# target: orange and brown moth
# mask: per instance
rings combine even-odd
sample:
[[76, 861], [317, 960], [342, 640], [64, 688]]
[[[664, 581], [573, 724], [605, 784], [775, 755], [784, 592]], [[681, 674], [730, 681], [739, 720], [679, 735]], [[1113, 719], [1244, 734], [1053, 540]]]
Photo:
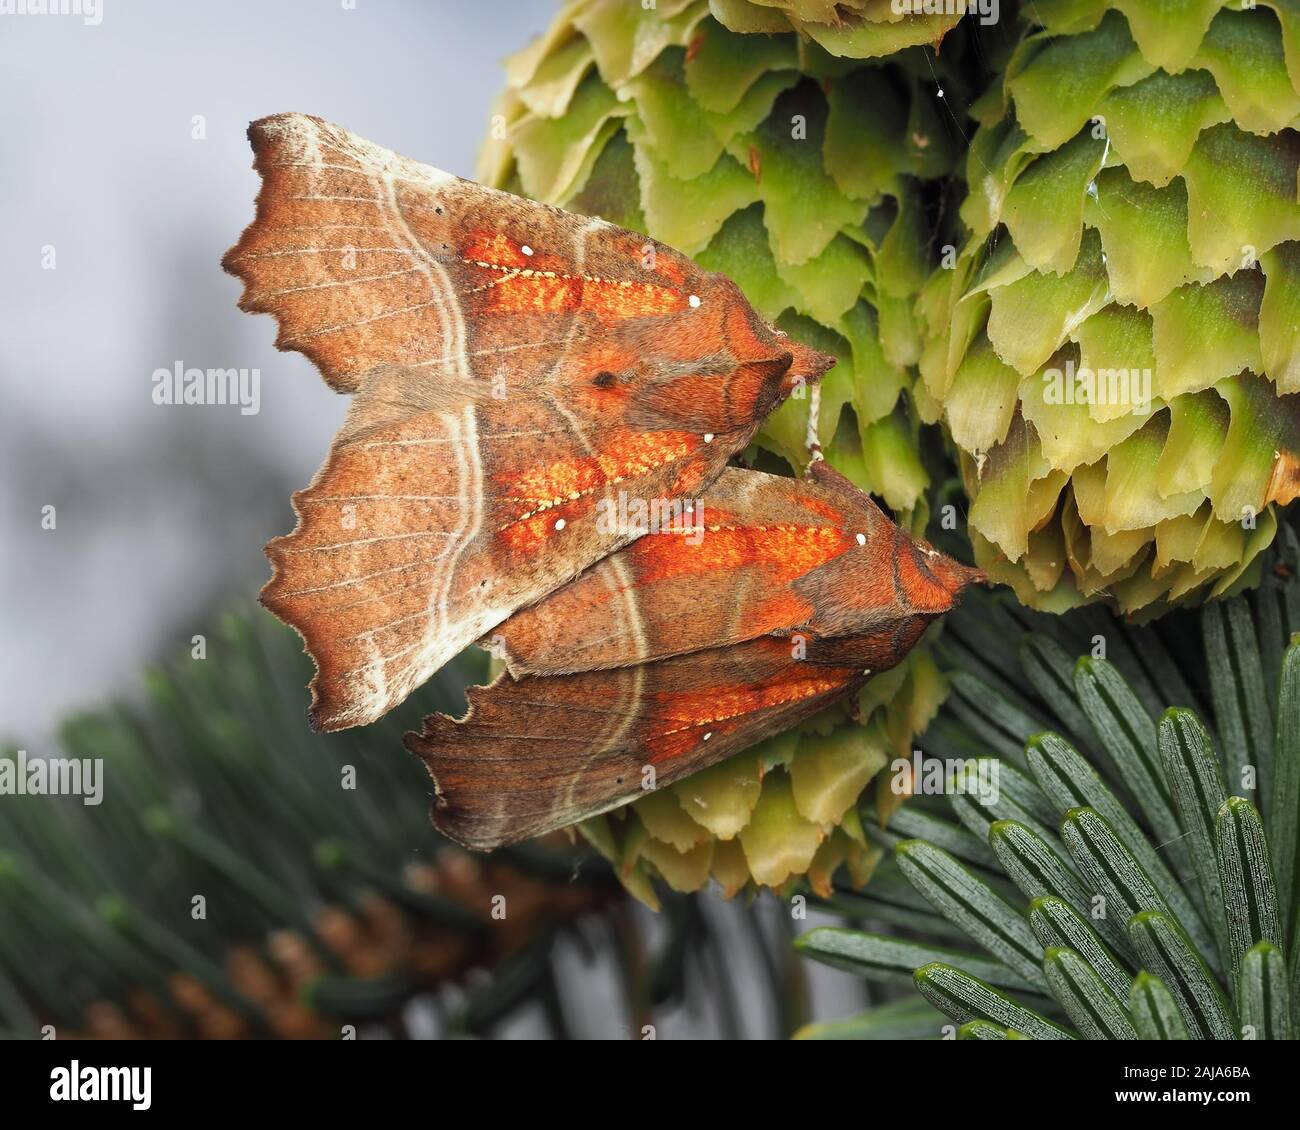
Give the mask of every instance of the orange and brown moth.
[[508, 620], [484, 643], [505, 660], [506, 669], [491, 687], [470, 688], [470, 712], [462, 721], [434, 714], [406, 746], [425, 760], [436, 783], [435, 823], [466, 846], [488, 849], [553, 830], [642, 796], [649, 780], [659, 788], [735, 754], [861, 688], [869, 676], [900, 663], [928, 625], [953, 607], [963, 589], [981, 575], [903, 533], [866, 495], [823, 462], [814, 462], [803, 481], [728, 468], [700, 500], [706, 526], [697, 542], [682, 527], [645, 536], [585, 572], [578, 580]]
[[734, 283], [643, 235], [480, 186], [412, 161], [312, 117], [287, 113], [256, 122], [248, 130], [262, 182], [253, 222], [222, 264], [245, 282], [241, 308], [272, 313], [281, 326], [276, 345], [309, 355], [332, 388], [354, 395], [347, 418], [313, 483], [294, 497], [298, 528], [267, 546], [274, 570], [262, 601], [302, 634], [319, 671], [312, 684], [311, 724], [327, 731], [371, 722], [398, 703], [465, 646], [626, 543], [632, 535], [596, 522], [595, 505], [619, 490], [638, 497], [692, 498], [750, 441], [763, 419], [798, 382], [816, 380], [833, 361], [786, 338], [756, 315]]
[[[460, 841], [484, 849], [563, 826], [639, 796], [651, 765], [656, 786], [674, 781], [796, 723], [901, 660], [930, 621], [948, 610], [976, 574], [903, 533], [860, 491], [819, 461], [801, 481], [727, 467], [775, 406], [801, 384], [817, 381], [834, 360], [788, 339], [755, 313], [734, 283], [643, 235], [473, 184], [401, 157], [320, 120], [292, 113], [255, 122], [249, 132], [262, 182], [254, 221], [223, 263], [245, 283], [241, 307], [277, 317], [280, 347], [307, 353], [334, 388], [354, 395], [346, 420], [312, 485], [294, 496], [297, 529], [266, 547], [274, 569], [262, 601], [301, 633], [316, 664], [310, 721], [328, 731], [374, 721], [475, 640], [501, 654], [507, 669], [491, 687], [470, 689], [471, 713], [460, 722], [437, 714], [406, 741], [436, 777], [435, 820]], [[700, 538], [672, 528], [651, 535], [606, 518], [610, 504], [623, 500], [699, 499]]]

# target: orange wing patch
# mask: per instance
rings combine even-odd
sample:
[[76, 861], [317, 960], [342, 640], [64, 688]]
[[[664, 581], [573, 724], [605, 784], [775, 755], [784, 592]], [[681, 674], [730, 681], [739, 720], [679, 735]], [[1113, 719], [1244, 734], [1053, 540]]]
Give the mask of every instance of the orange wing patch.
[[501, 270], [531, 268], [535, 270], [550, 265], [536, 262], [532, 248], [511, 239], [501, 232], [475, 231], [468, 236], [462, 255], [465, 262], [487, 269]]
[[565, 460], [514, 474], [496, 476], [502, 498], [518, 505], [520, 512], [500, 529], [501, 542], [516, 555], [535, 549], [576, 516], [590, 511], [594, 493], [625, 480], [639, 478], [666, 464], [685, 458], [701, 446], [701, 437], [682, 432], [619, 432], [608, 453]]
[[561, 274], [528, 267], [520, 268], [475, 261], [473, 265], [500, 273], [499, 278], [482, 286], [488, 297], [484, 312], [496, 314], [558, 313], [584, 311], [608, 322], [626, 318], [666, 315], [687, 309], [689, 301], [681, 292], [652, 283], [630, 282]]
[[688, 308], [692, 301], [678, 289], [651, 282], [608, 279], [565, 272], [566, 261], [509, 238], [502, 232], [474, 231], [462, 251], [462, 262], [485, 272], [485, 280], [475, 290], [488, 293], [483, 313], [506, 314], [548, 314], [584, 311], [607, 321], [625, 318], [672, 314]]
[[[851, 684], [861, 674], [854, 668], [823, 668], [792, 662], [759, 684], [735, 688], [713, 687], [696, 691], [656, 692], [653, 697], [655, 712], [682, 719], [681, 724], [648, 737], [645, 743], [649, 762], [655, 764], [686, 754], [705, 742], [733, 732], [758, 712], [836, 692]], [[784, 641], [760, 641], [779, 651], [786, 651]]]
[[521, 510], [517, 520], [529, 517], [537, 511], [551, 508], [628, 479], [642, 476], [657, 468], [690, 455], [700, 447], [702, 438], [689, 433], [667, 431], [657, 432], [617, 431], [610, 436], [609, 452], [559, 461], [513, 474], [496, 476], [502, 497], [519, 502]]
[[638, 578], [643, 584], [674, 577], [734, 570], [746, 565], [760, 565], [772, 570], [773, 584], [783, 586], [849, 549], [854, 543], [853, 539], [834, 527], [788, 526], [709, 526], [699, 544], [687, 550], [671, 536], [643, 538], [628, 551], [634, 558]]

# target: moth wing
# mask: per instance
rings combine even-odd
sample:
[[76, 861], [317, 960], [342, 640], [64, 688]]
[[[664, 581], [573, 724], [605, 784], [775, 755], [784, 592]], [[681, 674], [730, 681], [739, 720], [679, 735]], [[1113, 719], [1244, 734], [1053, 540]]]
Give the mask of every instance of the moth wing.
[[648, 360], [678, 378], [643, 391], [640, 411], [651, 414], [666, 399], [704, 432], [720, 435], [756, 422], [796, 383], [816, 380], [835, 360], [779, 334], [758, 316], [735, 284], [656, 240], [606, 222], [483, 186], [411, 160], [320, 119], [291, 112], [256, 121], [248, 132], [261, 182], [253, 221], [223, 259], [225, 269], [243, 280], [242, 310], [271, 313], [279, 324], [278, 347], [307, 354], [333, 389], [352, 393], [376, 367], [395, 366], [443, 381], [493, 383], [503, 396], [541, 385], [578, 388], [598, 373], [614, 374]]
[[[513, 616], [484, 643], [505, 659], [512, 674], [551, 674], [621, 666], [741, 642], [774, 633], [789, 633], [817, 622], [818, 604], [805, 582], [837, 559], [867, 544], [892, 543], [896, 528], [866, 494], [818, 463], [817, 478], [796, 479], [729, 467], [671, 527], [652, 532], [587, 570], [574, 582]], [[872, 590], [883, 609], [894, 598], [887, 569], [855, 580], [855, 585]]]
[[312, 682], [311, 722], [316, 729], [333, 730], [371, 722], [396, 705], [446, 662], [513, 613], [573, 579], [582, 569], [628, 542], [628, 533], [601, 525], [596, 506], [627, 482], [622, 468], [634, 464], [639, 489], [664, 496], [693, 490], [717, 472], [726, 456], [687, 433], [638, 434], [622, 430], [616, 420], [578, 414], [542, 392], [507, 399], [449, 395], [413, 380], [405, 370], [383, 369], [366, 376], [325, 463], [307, 489], [294, 494], [297, 528], [266, 546], [274, 574], [262, 592], [262, 603], [301, 634], [318, 670]]
[[434, 824], [467, 847], [485, 851], [563, 827], [642, 797], [646, 766], [653, 766], [659, 788], [707, 767], [793, 725], [863, 683], [855, 668], [819, 667], [793, 660], [787, 641], [764, 639], [628, 668], [515, 680], [505, 673], [492, 686], [469, 689], [470, 712], [460, 721], [437, 713], [426, 718], [422, 732], [406, 735], [406, 747], [423, 759], [435, 782]]
[[489, 378], [508, 370], [511, 387], [543, 380], [550, 374], [575, 323], [657, 315], [689, 310], [689, 299], [714, 279], [671, 248], [613, 225], [482, 186], [397, 154], [338, 126], [307, 115], [288, 112], [252, 123], [248, 132], [261, 182], [254, 220], [222, 261], [226, 270], [243, 280], [242, 310], [272, 313], [279, 324], [278, 348], [305, 353], [337, 391], [354, 392], [369, 371], [387, 365], [434, 371], [449, 379]]

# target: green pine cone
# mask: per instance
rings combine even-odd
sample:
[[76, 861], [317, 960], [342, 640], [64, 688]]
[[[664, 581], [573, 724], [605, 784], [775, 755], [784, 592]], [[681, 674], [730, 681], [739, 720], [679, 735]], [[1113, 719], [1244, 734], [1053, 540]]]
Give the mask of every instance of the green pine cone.
[[1153, 4], [1127, 0], [1048, 0], [1024, 6], [1025, 34], [998, 82], [975, 105], [980, 124], [967, 156], [968, 194], [960, 212], [969, 232], [928, 281], [917, 311], [927, 331], [917, 395], [925, 420], [941, 420], [961, 455], [977, 561], [1028, 605], [1058, 611], [1107, 595], [1129, 614], [1217, 596], [1251, 580], [1277, 528], [1275, 506], [1293, 499], [1300, 436], [1300, 245], [1300, 135], [1292, 129], [1300, 112], [1300, 19], [1290, 5], [1264, 3], [1249, 10], [1205, 0]]

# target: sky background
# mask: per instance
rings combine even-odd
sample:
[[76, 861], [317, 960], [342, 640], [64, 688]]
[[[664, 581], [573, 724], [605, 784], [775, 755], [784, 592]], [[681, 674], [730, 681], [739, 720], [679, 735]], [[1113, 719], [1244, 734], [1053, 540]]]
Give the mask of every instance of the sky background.
[[[214, 4], [157, 0], [103, 0], [103, 22], [89, 27], [77, 16], [0, 15], [0, 129], [8, 147], [0, 178], [0, 284], [4, 295], [0, 358], [0, 734], [41, 749], [61, 712], [134, 688], [141, 665], [184, 646], [227, 598], [254, 596], [268, 575], [262, 544], [293, 526], [288, 494], [308, 483], [347, 407], [300, 354], [275, 351], [273, 319], [238, 311], [239, 284], [218, 263], [251, 218], [257, 183], [245, 134], [248, 121], [280, 111], [306, 111], [450, 172], [469, 177], [502, 77], [501, 60], [542, 30], [555, 9], [545, 0], [494, 0], [490, 3], [400, 0], [229, 0]], [[261, 369], [261, 410], [242, 416], [237, 406], [158, 406], [151, 401], [153, 371], [183, 365]], [[42, 507], [55, 506], [56, 529], [41, 529]], [[193, 138], [195, 115], [203, 117], [207, 137]]]

